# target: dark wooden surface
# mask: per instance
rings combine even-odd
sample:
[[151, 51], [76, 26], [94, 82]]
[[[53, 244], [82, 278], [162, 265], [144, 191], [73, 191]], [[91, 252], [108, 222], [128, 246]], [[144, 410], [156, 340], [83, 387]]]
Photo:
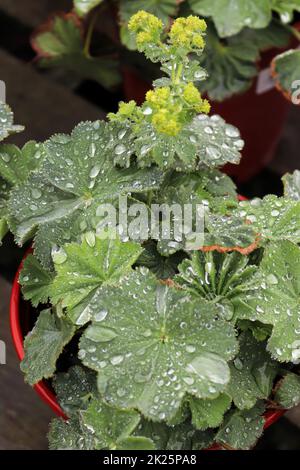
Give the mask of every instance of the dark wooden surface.
[[6, 365], [0, 365], [0, 450], [47, 449], [47, 441], [46, 436], [49, 422], [53, 415], [52, 411], [42, 402], [33, 389], [24, 383], [23, 376], [19, 368], [19, 362], [15, 353], [10, 335], [9, 322], [9, 299], [11, 286], [4, 279], [0, 278], [0, 339], [6, 343]]

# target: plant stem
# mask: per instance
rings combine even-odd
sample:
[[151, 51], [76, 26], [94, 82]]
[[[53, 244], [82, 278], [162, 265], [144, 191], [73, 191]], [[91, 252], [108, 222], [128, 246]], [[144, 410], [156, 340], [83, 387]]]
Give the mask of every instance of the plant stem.
[[176, 84], [180, 83], [180, 80], [183, 68], [183, 63], [180, 63], [178, 67], [177, 74], [176, 72], [175, 82]]
[[83, 52], [86, 57], [90, 57], [90, 50], [91, 42], [93, 34], [97, 19], [98, 19], [98, 13], [100, 12], [96, 12], [92, 17], [90, 22], [88, 28], [87, 34], [85, 40]]
[[300, 42], [300, 30], [299, 32], [296, 28], [292, 27], [294, 26], [286, 25], [286, 27], [296, 39]]

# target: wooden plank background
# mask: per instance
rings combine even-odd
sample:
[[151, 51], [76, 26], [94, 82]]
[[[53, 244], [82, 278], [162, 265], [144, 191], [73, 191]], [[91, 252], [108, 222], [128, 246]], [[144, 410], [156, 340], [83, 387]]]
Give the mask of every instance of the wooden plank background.
[[9, 323], [9, 301], [11, 286], [4, 279], [0, 278], [0, 339], [6, 343], [6, 365], [0, 365], [0, 450], [10, 450], [47, 449], [47, 441], [46, 437], [49, 421], [53, 416], [53, 412], [46, 406], [32, 389], [24, 383], [23, 376], [19, 368], [19, 362], [13, 347], [10, 334]]

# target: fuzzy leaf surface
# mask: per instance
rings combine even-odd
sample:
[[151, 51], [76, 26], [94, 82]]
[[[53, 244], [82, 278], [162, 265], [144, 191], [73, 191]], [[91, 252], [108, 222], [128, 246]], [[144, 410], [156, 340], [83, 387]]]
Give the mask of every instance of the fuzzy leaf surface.
[[278, 367], [266, 350], [266, 346], [265, 342], [257, 342], [250, 332], [243, 332], [239, 338], [240, 348], [238, 356], [230, 365], [231, 379], [226, 391], [232, 398], [237, 408], [242, 409], [250, 409], [255, 405], [258, 399], [267, 399], [272, 391], [273, 383], [278, 370]]
[[[11, 228], [20, 244], [33, 236], [38, 227], [51, 222], [55, 224], [63, 218], [68, 219], [73, 217], [76, 210], [80, 210], [81, 221], [90, 220], [97, 215], [97, 210], [100, 204], [117, 200], [119, 195], [127, 195], [132, 192], [139, 193], [153, 189], [157, 189], [162, 179], [162, 174], [158, 168], [139, 169], [135, 168], [127, 169], [116, 169], [111, 160], [111, 152], [123, 144], [111, 140], [110, 132], [105, 123], [96, 120], [95, 124], [88, 122], [79, 124], [74, 130], [71, 136], [65, 135], [56, 135], [44, 144], [47, 154], [39, 171], [31, 175], [28, 182], [12, 191], [9, 206], [11, 217]], [[38, 200], [33, 196], [33, 191], [41, 194]]]
[[299, 405], [300, 401], [300, 376], [293, 373], [287, 373], [281, 382], [279, 387], [276, 392], [275, 397], [275, 401], [279, 403], [282, 407], [287, 409], [295, 407]]
[[44, 378], [50, 378], [54, 374], [56, 367], [56, 363], [65, 345], [69, 343], [74, 334], [75, 330], [74, 326], [64, 319], [59, 319], [49, 309], [41, 312], [32, 332], [28, 334], [24, 342], [25, 356], [21, 364], [21, 369], [25, 375], [25, 380], [32, 386]]
[[251, 85], [258, 72], [257, 63], [260, 57], [261, 50], [264, 50], [270, 47], [283, 47], [289, 44], [290, 35], [282, 25], [273, 22], [266, 28], [257, 30], [245, 29], [238, 34], [230, 37], [225, 40], [219, 37], [215, 28], [211, 25], [208, 29], [206, 40], [206, 47], [203, 55], [200, 59], [200, 64], [208, 71], [208, 79], [201, 84], [201, 92], [206, 91], [211, 100], [221, 101], [236, 94], [245, 92]]
[[231, 398], [225, 394], [221, 394], [220, 396], [212, 400], [204, 400], [193, 398], [192, 397], [189, 401], [192, 417], [192, 423], [195, 428], [201, 430], [205, 430], [209, 428], [214, 428], [220, 426], [224, 418], [224, 413], [230, 408], [231, 404]]
[[140, 421], [140, 416], [138, 412], [131, 410], [120, 410], [113, 408], [102, 401], [94, 399], [90, 404], [86, 410], [81, 412], [82, 425], [90, 432], [95, 435], [97, 442], [96, 449], [107, 449], [132, 450], [136, 449], [145, 450], [155, 448], [154, 444], [149, 438], [138, 436], [131, 436]]
[[[149, 166], [152, 162], [164, 169], [176, 169], [180, 171], [193, 171], [197, 170], [200, 164], [206, 165], [210, 168], [218, 167], [228, 163], [238, 164], [240, 160], [241, 156], [240, 152], [244, 145], [239, 132], [234, 126], [227, 124], [219, 115], [208, 116], [204, 114], [197, 115], [190, 125], [185, 128], [175, 137], [156, 132], [150, 123], [144, 122], [141, 126], [138, 134], [134, 140], [134, 144], [132, 147], [132, 154], [137, 155], [138, 165], [142, 167]], [[128, 155], [122, 165], [128, 165], [130, 155]]]
[[204, 253], [200, 251], [192, 254], [190, 259], [184, 260], [179, 267], [179, 274], [174, 278], [174, 282], [184, 290], [209, 301], [213, 300], [219, 304], [225, 320], [231, 320], [234, 313], [234, 309], [232, 299], [236, 298], [250, 284], [257, 269], [255, 266], [249, 264], [248, 258], [238, 253], [226, 254], [215, 252]]
[[264, 411], [264, 407], [262, 403], [259, 403], [250, 410], [246, 411], [235, 410], [229, 413], [229, 414], [220, 428], [216, 436], [216, 442], [232, 449], [248, 450], [254, 446], [261, 435], [262, 434], [265, 420], [262, 415]]
[[284, 193], [285, 197], [286, 197], [293, 200], [300, 201], [300, 172], [299, 170], [295, 170], [292, 174], [287, 174], [283, 177], [284, 189]]
[[[215, 398], [226, 386], [230, 378], [227, 361], [234, 357], [237, 345], [234, 328], [217, 317], [218, 309], [199, 299], [194, 301], [186, 294], [158, 283], [155, 277], [144, 268], [122, 279], [119, 288], [103, 288], [99, 291], [98, 310], [108, 312], [102, 321], [94, 320], [81, 339], [79, 356], [85, 365], [99, 372], [98, 385], [106, 400], [117, 406], [125, 408], [136, 407], [147, 417], [156, 421], [170, 419], [175, 416], [186, 393], [190, 393], [199, 398]], [[90, 348], [97, 348], [93, 353], [88, 352]]]
[[202, 15], [212, 17], [220, 37], [227, 37], [238, 33], [245, 27], [249, 27], [257, 29], [266, 27], [270, 22], [272, 18], [270, 4], [269, 0], [249, 0], [246, 2], [243, 0], [189, 0], [189, 3], [193, 11], [199, 15]]
[[96, 373], [81, 366], [75, 365], [66, 372], [57, 373], [53, 381], [53, 385], [60, 405], [69, 417], [75, 414], [79, 409], [83, 410], [87, 407], [91, 398], [97, 395]]
[[26, 258], [24, 262], [22, 270], [19, 279], [19, 281], [22, 287], [22, 292], [25, 299], [31, 301], [33, 306], [37, 307], [39, 303], [46, 303], [50, 296], [50, 287], [52, 283], [53, 279], [53, 275], [44, 269], [40, 263], [37, 258], [30, 254]]
[[8, 231], [7, 218], [7, 208], [8, 194], [10, 189], [10, 185], [4, 180], [3, 180], [0, 175], [0, 246], [2, 241], [2, 240]]
[[272, 195], [268, 195], [263, 199], [256, 198], [251, 201], [243, 201], [239, 203], [239, 216], [244, 218], [248, 221], [252, 228], [259, 236], [261, 244], [271, 241], [288, 240], [295, 243], [300, 242], [300, 202], [296, 201], [292, 201]]
[[2, 102], [0, 102], [0, 141], [4, 140], [5, 139], [10, 135], [24, 131], [24, 127], [19, 125], [15, 125], [14, 122], [14, 117], [13, 113], [8, 105]]
[[280, 241], [269, 245], [266, 250], [258, 271], [256, 285], [252, 284], [249, 289], [234, 300], [236, 318], [254, 321], [258, 321], [264, 324], [273, 325], [272, 333], [267, 345], [267, 349], [271, 354], [273, 358], [280, 362], [291, 362], [298, 363], [300, 356], [300, 254], [300, 248], [296, 245], [288, 241]]
[[[20, 149], [16, 146], [11, 144], [2, 144], [0, 147], [0, 174], [6, 181], [12, 185], [16, 185], [25, 182], [28, 178], [30, 173], [40, 166], [45, 154], [42, 144], [39, 144], [31, 140], [30, 142], [26, 143], [22, 149]], [[34, 193], [35, 198], [38, 199], [39, 193]]]
[[139, 244], [131, 242], [124, 243], [118, 238], [113, 239], [109, 238], [103, 239], [99, 239], [91, 231], [87, 238], [83, 241], [81, 245], [75, 243], [65, 245], [62, 251], [58, 252], [54, 261], [57, 274], [54, 280], [52, 288], [52, 301], [56, 303], [61, 301], [63, 306], [68, 308], [68, 316], [72, 322], [78, 325], [82, 325], [86, 323], [91, 319], [93, 315], [99, 314], [97, 301], [101, 285], [116, 285], [120, 279], [132, 270], [132, 266], [138, 258], [143, 250]]
[[35, 33], [31, 42], [33, 49], [36, 51], [39, 62], [42, 67], [59, 67], [64, 69], [81, 79], [89, 79], [94, 80], [106, 88], [110, 88], [114, 87], [120, 83], [120, 78], [117, 63], [113, 58], [101, 57], [93, 57], [89, 54], [85, 53], [84, 49], [83, 32], [81, 23], [77, 16], [72, 13], [66, 14], [59, 14], [50, 19], [47, 23], [41, 26]]
[[287, 99], [292, 100], [293, 95], [295, 94], [295, 100], [298, 102], [294, 103], [299, 105], [299, 87], [300, 65], [300, 49], [290, 50], [279, 55], [274, 58], [272, 64], [272, 73], [276, 83], [277, 88], [282, 92]]
[[66, 421], [60, 418], [53, 419], [50, 424], [48, 436], [49, 446], [49, 450], [94, 450], [96, 441], [93, 435], [84, 431], [81, 426], [81, 425], [77, 415], [68, 421]]

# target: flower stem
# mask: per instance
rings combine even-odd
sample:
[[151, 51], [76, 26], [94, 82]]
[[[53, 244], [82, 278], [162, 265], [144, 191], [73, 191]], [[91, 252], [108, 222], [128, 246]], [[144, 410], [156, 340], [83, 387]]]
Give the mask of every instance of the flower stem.
[[95, 26], [98, 18], [98, 13], [100, 12], [96, 12], [92, 17], [90, 22], [88, 28], [85, 40], [83, 52], [86, 57], [90, 57], [90, 52], [91, 42]]

